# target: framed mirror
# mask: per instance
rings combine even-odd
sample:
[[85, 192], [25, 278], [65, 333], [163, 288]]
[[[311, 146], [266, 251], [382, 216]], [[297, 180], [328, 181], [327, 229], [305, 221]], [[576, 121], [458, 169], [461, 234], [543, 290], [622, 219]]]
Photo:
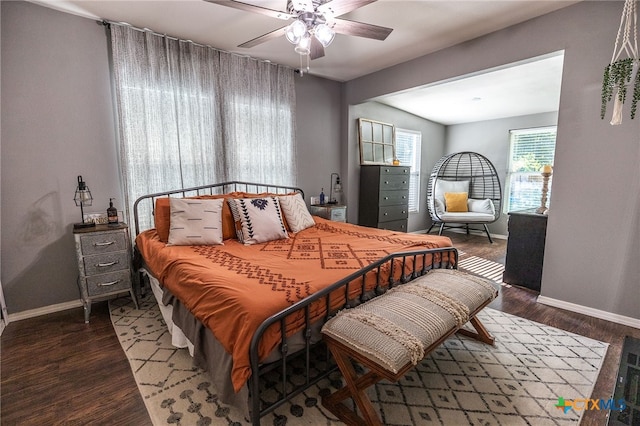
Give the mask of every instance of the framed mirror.
[[395, 128], [393, 124], [385, 123], [368, 119], [358, 118], [358, 133], [360, 149], [360, 164], [376, 164], [391, 165], [395, 157]]

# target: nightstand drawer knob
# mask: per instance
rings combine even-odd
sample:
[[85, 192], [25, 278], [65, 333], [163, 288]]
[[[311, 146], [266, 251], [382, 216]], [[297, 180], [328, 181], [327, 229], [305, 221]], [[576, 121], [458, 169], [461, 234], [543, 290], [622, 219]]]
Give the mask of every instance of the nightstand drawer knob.
[[110, 286], [114, 285], [120, 282], [119, 278], [118, 280], [113, 281], [104, 283], [99, 283], [97, 284], [99, 287]]
[[119, 261], [112, 261], [114, 262], [100, 263], [95, 264], [95, 266], [100, 268], [101, 267], [109, 267], [115, 265], [119, 263]]
[[115, 241], [109, 241], [107, 242], [98, 242], [94, 243], [94, 246], [99, 247], [107, 246], [111, 245], [115, 243]]

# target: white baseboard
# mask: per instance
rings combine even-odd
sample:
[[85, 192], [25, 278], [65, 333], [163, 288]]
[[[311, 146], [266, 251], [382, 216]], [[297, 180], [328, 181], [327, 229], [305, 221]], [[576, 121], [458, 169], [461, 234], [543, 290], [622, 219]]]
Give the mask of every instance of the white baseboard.
[[8, 322], [18, 321], [39, 316], [62, 311], [75, 308], [82, 307], [83, 305], [80, 299], [76, 300], [53, 305], [46, 306], [39, 308], [13, 313], [8, 315]]
[[576, 304], [543, 296], [538, 296], [537, 302], [542, 304], [559, 308], [597, 318], [632, 327], [640, 329], [640, 319], [629, 317]]
[[[483, 232], [485, 231], [471, 229], [469, 234], [486, 237], [486, 233]], [[508, 235], [497, 234], [491, 233], [491, 237], [497, 239], [508, 240]], [[453, 229], [451, 228], [446, 231], [450, 232], [466, 234], [466, 230], [462, 229]], [[428, 230], [426, 228], [421, 230], [413, 231], [409, 233], [426, 234]], [[437, 234], [432, 234], [435, 235]]]

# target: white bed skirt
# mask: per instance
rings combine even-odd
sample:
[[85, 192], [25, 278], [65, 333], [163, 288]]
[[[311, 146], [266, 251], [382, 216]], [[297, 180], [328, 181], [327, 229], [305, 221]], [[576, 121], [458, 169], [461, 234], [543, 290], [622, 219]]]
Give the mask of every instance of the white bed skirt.
[[158, 280], [151, 274], [147, 270], [143, 270], [146, 275], [149, 279], [151, 289], [157, 302], [164, 320], [167, 325], [168, 330], [172, 338], [172, 345], [179, 348], [188, 348], [190, 354], [193, 358], [194, 352], [194, 346], [179, 327], [173, 323], [172, 317], [173, 307], [169, 305], [164, 305], [162, 301], [163, 299], [163, 293]]

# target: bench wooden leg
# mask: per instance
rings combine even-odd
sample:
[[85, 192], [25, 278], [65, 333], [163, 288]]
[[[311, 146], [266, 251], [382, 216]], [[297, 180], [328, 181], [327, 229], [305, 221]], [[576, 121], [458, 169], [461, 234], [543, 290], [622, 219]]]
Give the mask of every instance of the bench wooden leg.
[[[384, 379], [395, 382], [414, 366], [409, 363], [395, 373], [386, 370], [374, 362], [369, 360], [341, 343], [325, 335], [325, 340], [344, 378], [346, 385], [322, 399], [322, 405], [347, 425], [372, 426], [383, 426], [374, 407], [366, 394], [366, 389]], [[476, 332], [465, 329], [452, 330], [444, 335], [425, 350], [425, 356], [440, 345], [455, 332], [475, 339], [490, 345], [494, 345], [494, 339], [475, 315], [469, 320]], [[351, 358], [370, 368], [364, 375], [358, 376], [352, 363]], [[363, 417], [342, 402], [348, 398], [352, 398]]]
[[[383, 426], [371, 402], [365, 392], [367, 388], [378, 382], [383, 378], [373, 371], [369, 371], [362, 376], [358, 377], [349, 357], [339, 349], [330, 344], [328, 345], [344, 378], [347, 385], [328, 396], [322, 399], [322, 405], [348, 425], [377, 426]], [[359, 409], [362, 413], [362, 417], [348, 407], [342, 402], [349, 397], [353, 399]]]
[[494, 345], [495, 340], [493, 336], [489, 333], [482, 323], [474, 316], [469, 321], [472, 325], [476, 331], [475, 333], [469, 330], [465, 329], [459, 329], [457, 332], [463, 335], [480, 341], [487, 344]]

